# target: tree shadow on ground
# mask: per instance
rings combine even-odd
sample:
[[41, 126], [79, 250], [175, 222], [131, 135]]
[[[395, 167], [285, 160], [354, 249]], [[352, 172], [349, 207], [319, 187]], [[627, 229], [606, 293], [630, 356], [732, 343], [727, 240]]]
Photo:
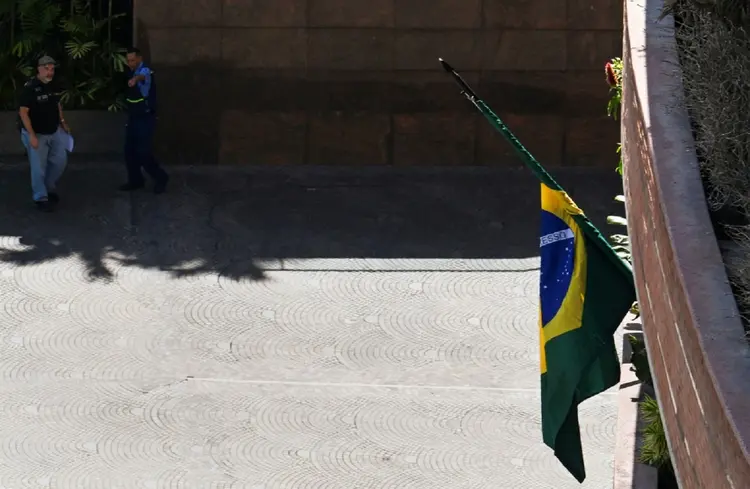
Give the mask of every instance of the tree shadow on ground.
[[[392, 267], [403, 269], [409, 259], [450, 259], [457, 269], [472, 260], [521, 259], [537, 257], [539, 197], [538, 184], [525, 170], [428, 171], [291, 169], [255, 171], [223, 168], [173, 169], [172, 183], [167, 195], [157, 196], [145, 191], [129, 195], [115, 192], [124, 172], [115, 166], [72, 168], [64, 177], [63, 200], [55, 214], [38, 213], [31, 207], [27, 173], [22, 164], [0, 170], [0, 213], [0, 265], [28, 266], [56, 260], [74, 260], [92, 281], [113, 279], [119, 266], [162, 270], [176, 277], [217, 273], [229, 279], [263, 280], [268, 270], [329, 268], [364, 271]], [[611, 199], [618, 192], [619, 180], [614, 172], [588, 171], [567, 171], [563, 174], [573, 196], [599, 225], [607, 213], [620, 211]], [[535, 266], [526, 260], [516, 263], [519, 269]]]

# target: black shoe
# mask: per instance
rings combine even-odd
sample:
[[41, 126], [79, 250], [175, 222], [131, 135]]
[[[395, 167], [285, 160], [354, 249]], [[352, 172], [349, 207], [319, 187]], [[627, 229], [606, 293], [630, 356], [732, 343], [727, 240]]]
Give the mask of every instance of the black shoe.
[[48, 201], [53, 204], [55, 204], [59, 203], [60, 199], [59, 195], [57, 193], [53, 192], [49, 192], [48, 195]]
[[163, 194], [166, 190], [167, 185], [169, 180], [169, 176], [166, 176], [163, 180], [155, 184], [153, 190], [155, 194]]
[[135, 184], [131, 183], [126, 183], [128, 184], [121, 185], [119, 188], [120, 191], [129, 192], [134, 191], [140, 189], [144, 187], [144, 183]]
[[52, 212], [54, 209], [53, 204], [47, 200], [43, 200], [45, 201], [35, 201], [35, 206], [36, 204], [37, 209], [43, 212]]

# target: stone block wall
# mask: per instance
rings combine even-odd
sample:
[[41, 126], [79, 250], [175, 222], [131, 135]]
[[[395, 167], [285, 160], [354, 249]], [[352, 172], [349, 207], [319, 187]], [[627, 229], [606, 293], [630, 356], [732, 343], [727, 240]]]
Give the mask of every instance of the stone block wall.
[[135, 7], [137, 42], [150, 59], [158, 77], [161, 109], [158, 142], [160, 156], [175, 163], [355, 165], [518, 165], [518, 161], [502, 140], [482, 121], [436, 62], [440, 55], [455, 65], [481, 96], [503, 116], [519, 137], [545, 165], [614, 166], [619, 129], [604, 113], [608, 96], [602, 70], [606, 60], [621, 53], [622, 4], [617, 0], [240, 0], [136, 0]]

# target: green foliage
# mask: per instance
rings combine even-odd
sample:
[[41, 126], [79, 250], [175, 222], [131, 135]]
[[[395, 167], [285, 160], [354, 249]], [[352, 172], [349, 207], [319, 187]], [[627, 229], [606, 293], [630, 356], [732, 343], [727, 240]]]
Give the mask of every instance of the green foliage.
[[[605, 70], [606, 80], [610, 88], [610, 99], [607, 106], [607, 114], [614, 119], [617, 120], [620, 110], [622, 98], [622, 78], [623, 64], [621, 58], [615, 57], [605, 64]], [[610, 237], [610, 242], [613, 248], [622, 259], [632, 264], [632, 257], [630, 241], [628, 234], [615, 234]], [[618, 216], [607, 216], [607, 223], [611, 225], [617, 225], [627, 227], [627, 221], [624, 217]], [[620, 157], [616, 170], [621, 176], [623, 170], [622, 149], [622, 145], [618, 143], [617, 152]], [[633, 304], [630, 312], [638, 317], [640, 314], [637, 302]], [[615, 197], [615, 201], [625, 204], [625, 198], [622, 194]]]
[[617, 57], [612, 59], [605, 66], [607, 77], [607, 81], [610, 86], [610, 92], [611, 96], [607, 106], [607, 114], [611, 117], [617, 120], [620, 111], [622, 96], [622, 72], [623, 66], [621, 58]]
[[[646, 423], [642, 433], [643, 442], [640, 453], [640, 462], [659, 468], [661, 480], [661, 473], [669, 473], [665, 480], [674, 480], [666, 436], [658, 403], [655, 399], [647, 396], [640, 406], [641, 414]], [[604, 66], [611, 95], [607, 108], [607, 114], [616, 121], [620, 112], [622, 97], [622, 58], [614, 58]], [[648, 360], [647, 352], [644, 340], [634, 335], [627, 335], [632, 352], [630, 362], [637, 378], [646, 385], [653, 386], [653, 381]], [[615, 234], [610, 237], [611, 244], [619, 256], [632, 264], [632, 258], [630, 241], [628, 234]], [[627, 220], [620, 216], [608, 216], [607, 220], [608, 224], [627, 227]], [[620, 156], [618, 165], [616, 169], [619, 174], [623, 174], [622, 145], [618, 144], [617, 152]], [[640, 315], [637, 301], [631, 309], [631, 314]], [[617, 195], [614, 200], [621, 203], [625, 203], [624, 195]]]
[[[616, 234], [610, 236], [610, 243], [620, 257], [630, 263], [632, 263], [631, 247], [629, 237], [627, 234]], [[607, 217], [607, 223], [611, 225], [617, 225], [627, 228], [627, 221], [625, 217], [611, 215]], [[619, 195], [615, 197], [615, 201], [623, 203], [625, 202], [624, 195]]]
[[657, 468], [671, 468], [671, 463], [667, 440], [658, 403], [654, 398], [646, 396], [644, 401], [640, 404], [641, 414], [646, 424], [642, 431], [643, 442], [641, 447], [640, 460], [641, 462]]
[[[605, 64], [606, 81], [610, 87], [610, 99], [607, 105], [607, 115], [617, 120], [620, 113], [622, 98], [622, 78], [623, 64], [621, 58], [615, 57]], [[621, 156], [616, 170], [622, 176], [622, 167], [621, 144], [618, 143], [617, 153]]]
[[[620, 110], [622, 95], [622, 70], [623, 66], [621, 58], [615, 57], [605, 64], [605, 70], [606, 80], [610, 88], [610, 99], [607, 106], [607, 114], [614, 119], [617, 120]], [[631, 251], [629, 238], [627, 234], [615, 234], [610, 237], [611, 244], [619, 256], [631, 264]], [[618, 216], [607, 216], [607, 223], [611, 225], [618, 225], [627, 227], [627, 221], [624, 217]], [[615, 201], [625, 204], [625, 198], [622, 194], [615, 197]], [[620, 163], [617, 168], [618, 173], [622, 174], [622, 159], [620, 159]], [[621, 144], [618, 144], [617, 153], [621, 155]]]
[[125, 16], [125, 12], [113, 13], [113, 3], [109, 0], [107, 12], [97, 11], [90, 0], [0, 0], [0, 109], [15, 109], [20, 88], [35, 72], [36, 59], [45, 54], [53, 56], [59, 64], [56, 77], [62, 81], [63, 88], [62, 103], [67, 108], [89, 108], [119, 110], [124, 106], [121, 91], [125, 82], [119, 79], [126, 68], [125, 49], [112, 40], [113, 22]]
[[[674, 481], [672, 466], [665, 433], [657, 400], [647, 396], [640, 406], [641, 414], [646, 423], [642, 433], [643, 443], [641, 447], [640, 456], [640, 462], [659, 468], [660, 479]], [[607, 108], [607, 114], [616, 121], [620, 112], [622, 97], [622, 58], [614, 58], [604, 66], [611, 95]], [[637, 377], [642, 383], [654, 387], [644, 339], [629, 334], [627, 338], [632, 351], [630, 362]], [[628, 234], [615, 234], [610, 237], [611, 244], [620, 257], [632, 264], [632, 257], [630, 241]], [[620, 216], [608, 216], [607, 220], [608, 224], [627, 227], [627, 220]], [[622, 145], [618, 144], [617, 153], [620, 157], [616, 169], [619, 175], [623, 175]], [[631, 308], [631, 313], [640, 316], [640, 310], [636, 301]], [[625, 195], [617, 195], [614, 200], [621, 203], [625, 203]]]

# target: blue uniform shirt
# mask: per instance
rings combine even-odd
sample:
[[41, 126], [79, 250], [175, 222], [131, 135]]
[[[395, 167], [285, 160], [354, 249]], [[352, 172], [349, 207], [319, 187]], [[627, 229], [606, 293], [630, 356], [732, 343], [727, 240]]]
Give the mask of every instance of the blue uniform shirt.
[[133, 73], [133, 76], [144, 75], [145, 80], [138, 80], [137, 85], [143, 98], [148, 98], [151, 86], [151, 71], [142, 61], [136, 68]]

